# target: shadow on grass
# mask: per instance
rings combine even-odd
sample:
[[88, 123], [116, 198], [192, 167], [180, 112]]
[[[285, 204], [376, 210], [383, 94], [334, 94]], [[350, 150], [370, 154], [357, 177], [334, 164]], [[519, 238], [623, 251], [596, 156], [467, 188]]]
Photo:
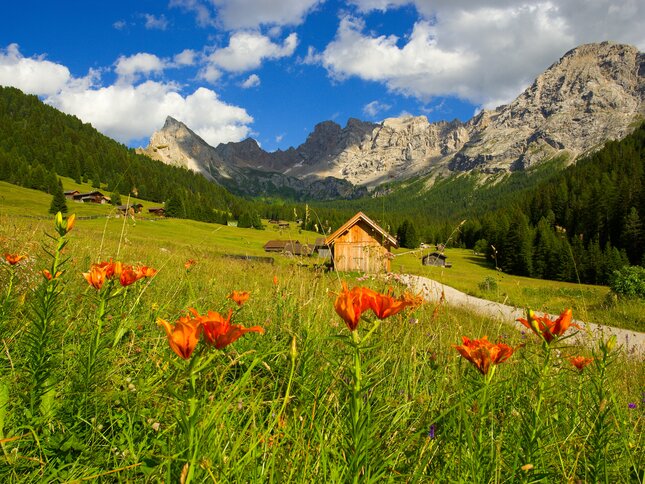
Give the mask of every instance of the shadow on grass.
[[480, 266], [488, 269], [495, 270], [495, 265], [490, 262], [483, 256], [471, 255], [469, 255], [462, 258], [466, 261], [467, 261], [471, 262]]

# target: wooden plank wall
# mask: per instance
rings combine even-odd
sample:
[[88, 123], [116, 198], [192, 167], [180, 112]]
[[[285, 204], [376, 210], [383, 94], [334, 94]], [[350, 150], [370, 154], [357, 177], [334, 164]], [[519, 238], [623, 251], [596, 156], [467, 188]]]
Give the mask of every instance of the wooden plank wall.
[[359, 221], [344, 234], [338, 237], [334, 243], [334, 266], [337, 271], [358, 271], [370, 273], [390, 270], [390, 259], [387, 257], [388, 249], [380, 244], [378, 238], [382, 237], [378, 232], [372, 233], [373, 231], [369, 225]]

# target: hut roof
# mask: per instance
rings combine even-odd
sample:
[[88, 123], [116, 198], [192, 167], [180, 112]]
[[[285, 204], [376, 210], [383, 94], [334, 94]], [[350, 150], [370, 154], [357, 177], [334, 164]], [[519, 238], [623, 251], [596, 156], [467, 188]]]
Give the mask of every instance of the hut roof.
[[350, 228], [361, 220], [362, 220], [383, 237], [389, 241], [394, 247], [398, 247], [398, 244], [395, 238], [389, 234], [381, 227], [362, 212], [358, 212], [342, 226], [336, 231], [327, 237], [324, 241], [324, 245], [331, 245], [335, 240], [337, 238], [343, 234]]

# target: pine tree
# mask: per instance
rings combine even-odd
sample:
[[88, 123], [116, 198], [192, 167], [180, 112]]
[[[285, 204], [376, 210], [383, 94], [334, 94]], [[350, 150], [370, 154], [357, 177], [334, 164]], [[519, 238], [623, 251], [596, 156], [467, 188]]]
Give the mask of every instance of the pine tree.
[[58, 188], [54, 192], [51, 204], [49, 209], [49, 213], [54, 214], [59, 212], [63, 213], [67, 213], [68, 209], [63, 188], [62, 183], [59, 179]]

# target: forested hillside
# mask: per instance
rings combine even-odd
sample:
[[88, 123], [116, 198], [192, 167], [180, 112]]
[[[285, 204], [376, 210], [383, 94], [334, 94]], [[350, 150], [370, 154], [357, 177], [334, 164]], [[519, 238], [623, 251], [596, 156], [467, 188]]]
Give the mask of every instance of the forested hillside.
[[157, 202], [172, 200], [178, 203], [177, 215], [207, 221], [217, 219], [217, 212], [243, 212], [246, 201], [232, 195], [223, 188], [186, 169], [172, 167], [137, 154], [123, 145], [101, 134], [90, 125], [82, 123], [78, 118], [63, 113], [41, 102], [36, 96], [26, 95], [16, 88], [0, 87], [0, 179], [19, 185], [46, 191], [51, 193], [57, 180], [55, 175], [67, 176], [79, 182], [88, 181], [97, 187], [101, 184], [109, 192], [118, 192], [125, 194], [135, 191], [140, 198]]
[[545, 278], [575, 281], [579, 277], [582, 281], [592, 283], [606, 283], [614, 270], [627, 263], [634, 265], [643, 264], [645, 235], [645, 166], [645, 125], [641, 125], [634, 133], [620, 141], [608, 142], [604, 148], [528, 191], [518, 195], [506, 207], [473, 219], [464, 226], [462, 242], [471, 248], [478, 242], [480, 247], [485, 247], [490, 257], [496, 259], [499, 267], [510, 273]]

